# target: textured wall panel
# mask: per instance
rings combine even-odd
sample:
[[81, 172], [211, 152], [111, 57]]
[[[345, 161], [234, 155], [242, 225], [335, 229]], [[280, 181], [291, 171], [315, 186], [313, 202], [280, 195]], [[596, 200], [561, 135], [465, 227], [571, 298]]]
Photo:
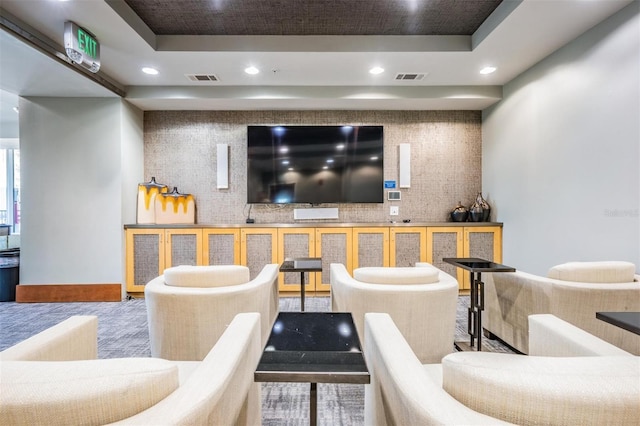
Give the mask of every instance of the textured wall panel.
[[234, 264], [234, 244], [235, 240], [233, 235], [217, 234], [210, 234], [208, 239], [209, 247], [209, 265], [229, 265]]
[[420, 233], [397, 233], [395, 237], [396, 243], [396, 251], [395, 255], [396, 259], [396, 266], [401, 267], [415, 266], [415, 263], [420, 261]]
[[134, 285], [144, 285], [158, 276], [159, 252], [159, 235], [149, 235], [142, 234], [133, 236], [134, 270]]
[[358, 246], [358, 267], [383, 266], [384, 264], [383, 253], [384, 239], [384, 235], [380, 234], [360, 234], [357, 242]]
[[[400, 206], [400, 218], [414, 221], [446, 221], [449, 213], [459, 201], [468, 206], [472, 204], [477, 193], [481, 191], [481, 113], [477, 111], [145, 111], [144, 119], [145, 180], [155, 175], [157, 182], [177, 187], [180, 192], [194, 194], [197, 206], [197, 222], [205, 224], [229, 224], [244, 223], [246, 216], [246, 187], [247, 125], [274, 125], [278, 124], [301, 125], [384, 125], [384, 180], [398, 180], [398, 144], [410, 143], [412, 157], [411, 188], [402, 190], [402, 201], [393, 203]], [[339, 207], [339, 220], [320, 220], [316, 222], [386, 222], [390, 220], [389, 202], [378, 204], [332, 204], [317, 207]], [[251, 214], [257, 223], [293, 223], [293, 208], [306, 207], [302, 205], [273, 206], [267, 205], [254, 205]], [[216, 145], [220, 143], [229, 144], [229, 189], [216, 190]]]

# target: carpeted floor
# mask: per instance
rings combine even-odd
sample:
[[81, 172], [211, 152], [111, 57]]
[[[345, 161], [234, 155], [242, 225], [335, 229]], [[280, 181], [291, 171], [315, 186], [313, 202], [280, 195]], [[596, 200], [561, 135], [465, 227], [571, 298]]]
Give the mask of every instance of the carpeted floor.
[[[88, 303], [42, 303], [32, 304], [9, 302], [0, 302], [0, 351], [62, 321], [72, 315], [95, 315], [99, 318], [98, 341], [99, 358], [140, 357], [150, 357], [150, 352], [146, 313], [144, 299], [133, 299], [120, 302]], [[263, 425], [308, 425], [309, 396], [309, 384], [287, 383], [262, 383], [263, 411]], [[364, 385], [334, 384], [318, 384], [318, 425], [362, 425], [364, 421]], [[467, 328], [467, 308], [469, 301], [469, 296], [460, 296], [458, 303], [456, 334], [456, 340], [468, 341]], [[307, 297], [305, 304], [306, 310], [312, 312], [330, 311], [329, 297]], [[280, 311], [298, 311], [300, 307], [300, 297], [282, 297], [280, 301]], [[510, 349], [496, 340], [483, 339], [484, 347], [489, 351], [513, 353]]]

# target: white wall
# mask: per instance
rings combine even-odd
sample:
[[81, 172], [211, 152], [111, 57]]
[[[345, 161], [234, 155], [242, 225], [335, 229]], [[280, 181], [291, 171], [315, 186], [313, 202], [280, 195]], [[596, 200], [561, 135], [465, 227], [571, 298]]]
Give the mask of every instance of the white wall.
[[483, 112], [483, 189], [495, 211], [495, 220], [504, 222], [504, 263], [526, 272], [545, 274], [552, 265], [568, 261], [607, 260], [611, 259], [633, 261], [640, 270], [640, 41], [639, 1], [634, 3], [576, 39], [515, 79], [504, 87], [504, 98], [499, 104]]
[[[22, 98], [20, 102], [22, 217], [20, 284], [124, 283], [123, 216], [132, 219], [131, 208], [135, 209], [135, 196], [123, 206], [124, 188], [142, 175], [142, 113], [130, 108], [120, 98], [98, 99], [75, 98]], [[128, 163], [130, 153], [138, 165], [133, 166]]]

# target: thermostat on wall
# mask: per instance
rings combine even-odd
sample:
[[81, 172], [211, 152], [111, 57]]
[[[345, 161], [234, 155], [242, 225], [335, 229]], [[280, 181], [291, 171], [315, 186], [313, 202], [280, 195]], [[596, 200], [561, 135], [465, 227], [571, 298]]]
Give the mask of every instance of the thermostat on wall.
[[399, 191], [388, 191], [388, 200], [401, 200], [401, 192]]

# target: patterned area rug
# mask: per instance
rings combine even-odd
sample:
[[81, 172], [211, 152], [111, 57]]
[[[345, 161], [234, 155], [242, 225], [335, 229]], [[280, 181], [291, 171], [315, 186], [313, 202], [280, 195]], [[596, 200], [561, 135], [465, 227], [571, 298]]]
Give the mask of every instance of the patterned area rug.
[[[133, 299], [120, 302], [88, 303], [28, 303], [0, 302], [0, 351], [74, 315], [95, 315], [99, 317], [98, 342], [99, 358], [150, 357], [149, 337], [144, 299]], [[309, 384], [287, 383], [262, 383], [263, 425], [308, 425]], [[318, 425], [364, 425], [364, 385], [338, 384], [318, 384]], [[467, 328], [467, 316], [468, 296], [460, 296], [458, 302], [456, 332], [456, 340], [468, 341]], [[330, 311], [330, 297], [306, 297], [305, 310], [312, 312]], [[280, 311], [300, 311], [300, 297], [282, 297], [280, 301]], [[490, 351], [514, 353], [497, 340], [483, 339], [484, 347]]]

